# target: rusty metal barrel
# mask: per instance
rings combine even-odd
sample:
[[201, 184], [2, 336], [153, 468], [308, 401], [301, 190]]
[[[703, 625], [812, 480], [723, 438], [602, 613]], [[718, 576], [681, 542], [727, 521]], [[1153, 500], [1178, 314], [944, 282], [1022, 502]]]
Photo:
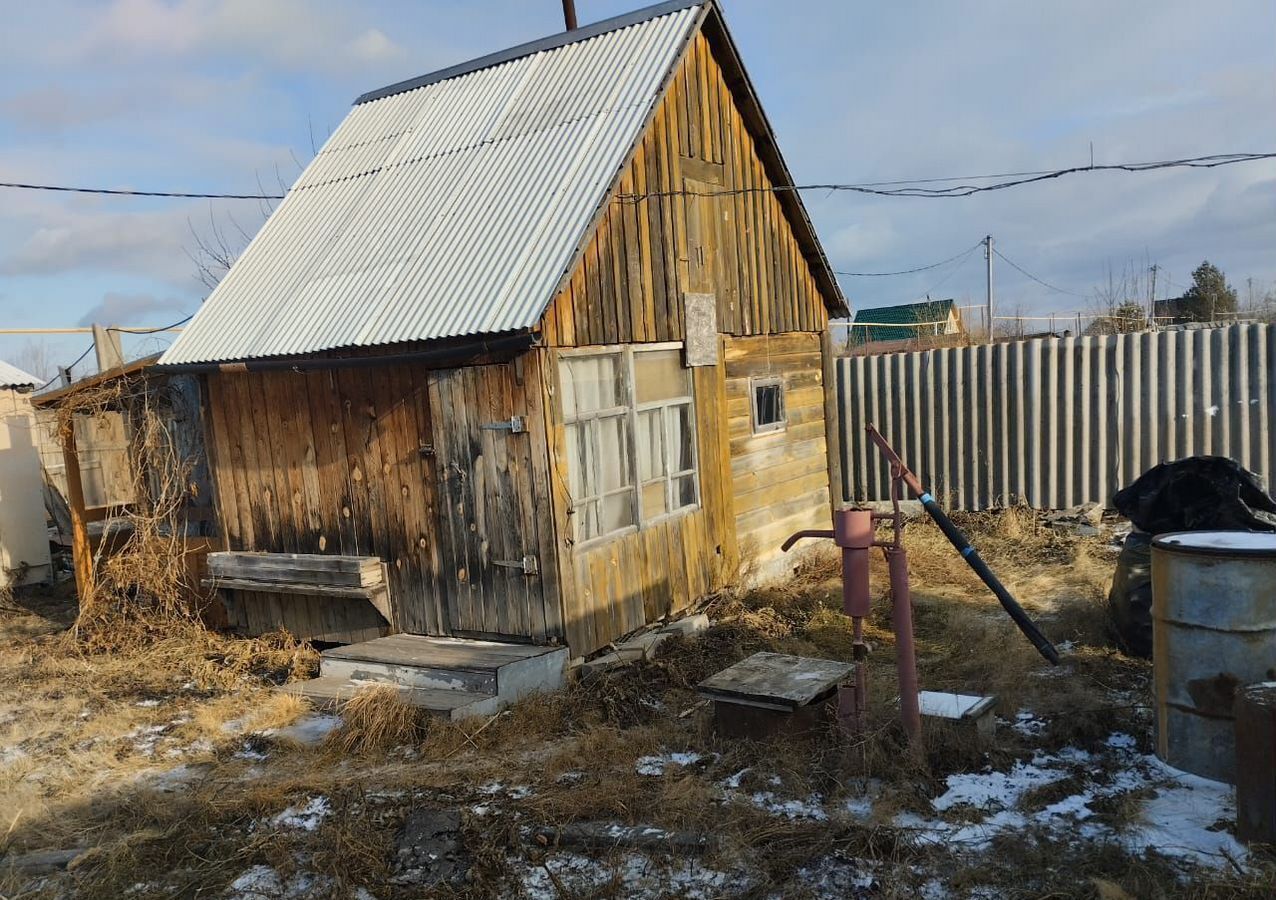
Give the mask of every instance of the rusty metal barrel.
[[1152, 542], [1153, 650], [1156, 739], [1156, 755], [1172, 766], [1210, 779], [1235, 783], [1234, 697], [1238, 687], [1271, 679], [1276, 671], [1276, 534], [1221, 531], [1162, 533]]

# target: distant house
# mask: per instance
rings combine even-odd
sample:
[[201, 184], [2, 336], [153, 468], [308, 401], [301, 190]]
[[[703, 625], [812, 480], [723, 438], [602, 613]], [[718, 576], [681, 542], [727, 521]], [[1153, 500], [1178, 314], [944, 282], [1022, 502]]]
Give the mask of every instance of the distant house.
[[860, 310], [849, 327], [848, 347], [857, 351], [883, 352], [930, 347], [950, 343], [954, 337], [963, 338], [966, 334], [966, 328], [954, 299], [918, 301], [914, 303]]
[[1191, 310], [1185, 298], [1179, 297], [1154, 301], [1154, 320], [1157, 325], [1167, 325], [1180, 324], [1194, 320]]
[[233, 584], [236, 624], [251, 631], [283, 626], [302, 638], [347, 643], [390, 632], [570, 646], [573, 655], [589, 653], [742, 577], [750, 565], [775, 561], [787, 535], [830, 522], [821, 338], [831, 317], [849, 314], [809, 218], [793, 182], [716, 3], [676, 0], [364, 94], [164, 357], [158, 369], [198, 375], [204, 392], [211, 471], [227, 549], [379, 558], [390, 590], [386, 609], [340, 597], [259, 593]]
[[0, 504], [0, 588], [48, 579], [50, 575], [50, 559], [39, 457], [36, 442], [36, 422], [29, 395], [43, 381], [0, 360]]

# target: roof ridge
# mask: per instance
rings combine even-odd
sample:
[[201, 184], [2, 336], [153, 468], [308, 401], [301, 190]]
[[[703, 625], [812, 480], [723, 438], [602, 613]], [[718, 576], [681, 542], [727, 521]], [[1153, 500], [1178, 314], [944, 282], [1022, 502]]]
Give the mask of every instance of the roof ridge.
[[561, 47], [692, 7], [712, 5], [716, 0], [666, 0], [659, 3], [571, 30], [557, 33], [383, 87], [360, 95], [354, 102], [355, 106], [398, 94], [545, 51]]

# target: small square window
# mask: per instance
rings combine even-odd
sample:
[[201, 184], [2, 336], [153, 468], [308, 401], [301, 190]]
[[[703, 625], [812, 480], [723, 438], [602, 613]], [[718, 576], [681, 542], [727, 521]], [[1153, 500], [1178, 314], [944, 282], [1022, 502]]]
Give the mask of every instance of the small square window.
[[786, 426], [786, 416], [783, 380], [778, 377], [753, 378], [751, 383], [753, 432], [757, 434], [783, 430]]

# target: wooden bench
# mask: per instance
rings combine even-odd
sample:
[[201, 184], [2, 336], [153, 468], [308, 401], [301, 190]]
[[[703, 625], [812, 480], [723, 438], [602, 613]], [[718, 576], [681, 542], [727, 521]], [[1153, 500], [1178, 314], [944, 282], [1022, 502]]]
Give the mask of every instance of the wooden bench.
[[338, 599], [363, 600], [371, 604], [387, 623], [393, 623], [388, 580], [384, 563], [378, 557], [252, 552], [218, 552], [207, 555], [209, 577], [203, 582], [214, 589]]

